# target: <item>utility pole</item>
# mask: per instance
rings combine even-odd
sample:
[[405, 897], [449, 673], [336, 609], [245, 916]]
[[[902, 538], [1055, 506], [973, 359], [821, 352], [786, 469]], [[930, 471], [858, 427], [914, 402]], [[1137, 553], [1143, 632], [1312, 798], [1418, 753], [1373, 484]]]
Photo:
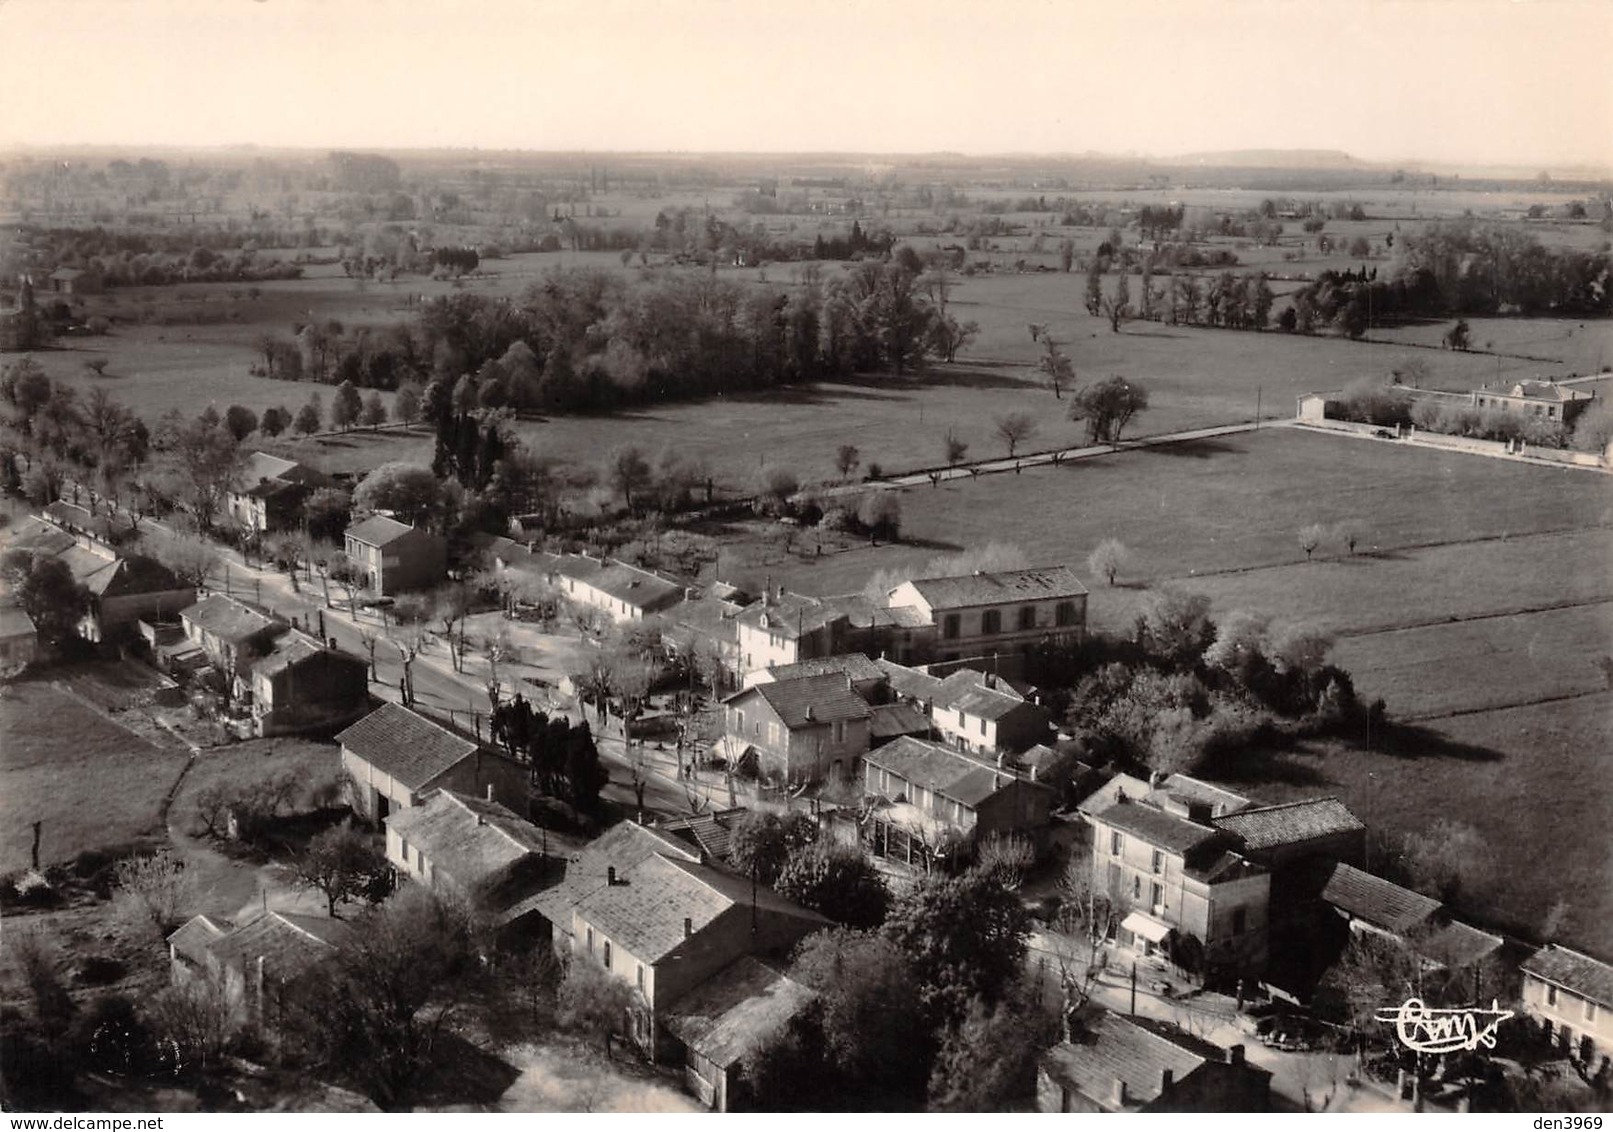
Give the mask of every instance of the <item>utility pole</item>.
[[1134, 959], [1131, 964], [1130, 979], [1130, 1016], [1136, 1016], [1136, 1010], [1137, 977], [1136, 964]]
[[1255, 427], [1257, 431], [1260, 425], [1262, 413], [1262, 401], [1263, 387], [1257, 385], [1257, 409], [1255, 421]]

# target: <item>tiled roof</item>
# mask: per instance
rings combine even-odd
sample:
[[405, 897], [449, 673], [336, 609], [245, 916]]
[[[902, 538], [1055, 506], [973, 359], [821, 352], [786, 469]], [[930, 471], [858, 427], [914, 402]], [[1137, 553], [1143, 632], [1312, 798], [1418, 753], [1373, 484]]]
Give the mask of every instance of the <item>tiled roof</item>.
[[211, 946], [231, 930], [229, 922], [197, 914], [168, 936], [167, 941], [176, 953], [197, 963], [204, 961]]
[[672, 834], [651, 829], [625, 820], [591, 842], [567, 863], [564, 879], [553, 888], [535, 898], [535, 906], [543, 916], [566, 931], [570, 930], [571, 910], [591, 893], [606, 886], [609, 868], [614, 867], [619, 874], [656, 853], [698, 860], [701, 852]]
[[441, 789], [420, 805], [392, 812], [385, 823], [458, 884], [467, 889], [482, 884], [523, 859], [543, 853], [542, 830], [500, 804]]
[[1584, 954], [1555, 944], [1550, 944], [1540, 949], [1520, 966], [1523, 971], [1558, 985], [1575, 994], [1609, 1008], [1613, 1008], [1613, 966]]
[[554, 567], [560, 575], [576, 579], [616, 600], [652, 612], [683, 600], [685, 589], [681, 584], [652, 572], [612, 559], [601, 562], [578, 556], [567, 556]]
[[1235, 852], [1224, 850], [1200, 861], [1197, 854], [1190, 854], [1184, 863], [1184, 870], [1196, 879], [1211, 884], [1219, 884], [1261, 874], [1266, 870], [1251, 863]]
[[1439, 926], [1417, 944], [1417, 951], [1425, 959], [1438, 963], [1451, 970], [1461, 970], [1500, 950], [1504, 942], [1501, 937], [1479, 930], [1459, 921], [1452, 920]]
[[1211, 819], [1216, 826], [1238, 836], [1249, 849], [1264, 849], [1299, 843], [1341, 833], [1365, 830], [1365, 825], [1340, 801], [1333, 796], [1247, 810]]
[[902, 665], [884, 658], [879, 658], [874, 663], [881, 669], [894, 693], [905, 698], [923, 701], [934, 701], [942, 686], [942, 680], [916, 668]]
[[597, 889], [578, 904], [576, 913], [639, 960], [652, 964], [668, 957], [732, 907], [754, 905], [758, 913], [800, 920], [803, 925], [829, 923], [824, 918], [785, 899], [769, 888], [712, 867], [656, 853], [617, 877], [617, 883]]
[[847, 653], [801, 661], [793, 664], [772, 666], [767, 671], [776, 682], [804, 677], [834, 674], [849, 675], [855, 683], [882, 681], [885, 677], [884, 673], [876, 663], [862, 653]]
[[239, 641], [284, 624], [245, 603], [224, 594], [213, 594], [179, 612], [181, 618], [229, 642]]
[[1426, 922], [1440, 910], [1440, 902], [1349, 865], [1339, 863], [1334, 865], [1321, 893], [1321, 899], [1342, 911], [1371, 925], [1396, 934], [1402, 934]]
[[1088, 591], [1068, 566], [1059, 566], [966, 575], [944, 578], [912, 579], [912, 584], [932, 609], [946, 609], [1037, 600], [1047, 600], [1085, 595]]
[[388, 545], [416, 529], [411, 526], [386, 516], [373, 515], [347, 528], [345, 534], [361, 543], [379, 548]]
[[1182, 802], [1208, 805], [1216, 815], [1238, 812], [1251, 806], [1251, 801], [1246, 797], [1180, 773], [1174, 773], [1161, 780], [1156, 792]]
[[1106, 1011], [1089, 1020], [1087, 1026], [1069, 1042], [1061, 1042], [1042, 1057], [1041, 1067], [1056, 1081], [1089, 1098], [1105, 1104], [1112, 1103], [1114, 1084], [1118, 1079], [1126, 1085], [1127, 1107], [1140, 1107], [1158, 1100], [1162, 1092], [1163, 1072], [1168, 1069], [1177, 1083], [1206, 1063], [1224, 1060], [1224, 1050], [1167, 1022], [1138, 1017], [1126, 1018]]
[[303, 632], [295, 630], [275, 641], [268, 653], [252, 667], [255, 673], [271, 676], [313, 657], [326, 653], [336, 663], [347, 663], [354, 666], [368, 668], [367, 662], [362, 658], [337, 649], [329, 649], [317, 639]]
[[750, 693], [758, 695], [778, 714], [785, 727], [793, 729], [805, 726], [868, 718], [870, 711], [868, 704], [849, 687], [847, 678], [841, 675], [830, 674], [759, 684], [729, 699], [733, 700]]
[[863, 756], [867, 764], [885, 770], [911, 785], [931, 791], [972, 807], [1018, 781], [1023, 788], [1046, 789], [1045, 785], [1032, 783], [1008, 769], [988, 764], [953, 748], [908, 736], [903, 736]]
[[388, 703], [335, 736], [342, 746], [411, 790], [421, 789], [477, 751], [477, 743], [461, 737], [399, 705]]
[[1097, 820], [1123, 832], [1137, 837], [1150, 845], [1177, 853], [1184, 853], [1218, 837], [1216, 830], [1161, 811], [1151, 806], [1136, 803], [1128, 800], [1114, 805], [1093, 816]]
[[816, 996], [808, 988], [748, 955], [734, 962], [681, 999], [667, 1020], [667, 1028], [690, 1048], [722, 1069], [731, 1068], [772, 1039]]
[[975, 687], [959, 694], [945, 705], [946, 709], [963, 712], [966, 716], [993, 721], [1000, 720], [1017, 711], [1029, 707], [1033, 710], [1039, 710], [1019, 696], [997, 688]]
[[327, 956], [348, 928], [343, 922], [320, 917], [274, 911], [270, 911], [216, 939], [208, 948], [211, 954], [227, 967], [243, 969], [263, 958], [266, 974], [283, 980], [296, 974]]
[[708, 859], [720, 860], [726, 857], [730, 847], [733, 828], [738, 819], [748, 812], [744, 806], [711, 812], [663, 819], [655, 823], [656, 830], [677, 835], [705, 853]]
[[916, 706], [906, 703], [873, 705], [870, 710], [870, 734], [872, 738], [883, 739], [906, 735], [924, 736], [929, 734], [931, 726], [928, 716]]
[[1118, 802], [1123, 797], [1133, 802], [1142, 799], [1150, 792], [1148, 781], [1120, 772], [1111, 778], [1100, 787], [1078, 803], [1077, 810], [1090, 816], [1100, 815]]
[[256, 488], [265, 480], [312, 486], [326, 484], [329, 478], [322, 473], [294, 461], [258, 451], [245, 458], [235, 480], [235, 490], [243, 492]]
[[57, 525], [75, 530], [89, 530], [95, 519], [88, 509], [58, 499], [42, 509], [43, 516]]
[[794, 639], [800, 634], [813, 632], [829, 623], [847, 617], [844, 612], [815, 598], [791, 593], [786, 593], [779, 597], [754, 602], [736, 616], [736, 621], [741, 625], [776, 633], [787, 639]]
[[1508, 394], [1515, 397], [1523, 397], [1561, 402], [1586, 399], [1585, 391], [1567, 388], [1555, 382], [1543, 381], [1526, 381], [1515, 384]]

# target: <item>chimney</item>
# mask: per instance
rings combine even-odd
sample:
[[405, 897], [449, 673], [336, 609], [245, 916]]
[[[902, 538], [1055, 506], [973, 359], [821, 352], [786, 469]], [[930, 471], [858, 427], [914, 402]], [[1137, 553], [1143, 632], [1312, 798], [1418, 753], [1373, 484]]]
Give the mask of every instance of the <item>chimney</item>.
[[808, 722], [815, 722], [815, 715], [813, 706], [809, 704], [806, 708], [805, 717]]
[[607, 866], [607, 886], [613, 886], [617, 884], [616, 870], [614, 866]]
[[1029, 780], [1033, 783], [1037, 781], [1038, 767], [1037, 763], [1031, 763], [1029, 770]]
[[[692, 937], [693, 931], [693, 923], [691, 917], [685, 917], [683, 922], [684, 934], [685, 939]], [[1242, 1047], [1237, 1047], [1241, 1050]]]
[[1174, 1081], [1174, 1074], [1172, 1069], [1168, 1068], [1164, 1068], [1161, 1072], [1161, 1085], [1160, 1090], [1162, 1094], [1168, 1093], [1172, 1086]]
[[1228, 1047], [1225, 1055], [1227, 1064], [1239, 1066], [1245, 1064], [1245, 1046], [1240, 1043]]
[[776, 599], [782, 603], [784, 596], [784, 588], [781, 583], [777, 588]]
[[1111, 1091], [1111, 1101], [1117, 1107], [1124, 1107], [1128, 1102], [1128, 1092], [1126, 1083], [1118, 1077], [1113, 1079]]
[[847, 691], [854, 691], [854, 683], [851, 675], [848, 671], [845, 675], [846, 687]]

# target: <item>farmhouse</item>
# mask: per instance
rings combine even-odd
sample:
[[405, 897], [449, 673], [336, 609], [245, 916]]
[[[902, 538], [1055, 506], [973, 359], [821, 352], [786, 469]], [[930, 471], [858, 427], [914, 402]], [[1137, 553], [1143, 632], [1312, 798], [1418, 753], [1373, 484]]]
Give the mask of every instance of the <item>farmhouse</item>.
[[1271, 1073], [1247, 1063], [1243, 1045], [1222, 1048], [1165, 1021], [1100, 1011], [1042, 1057], [1038, 1069], [1038, 1111], [1047, 1112], [1269, 1112]]
[[176, 985], [201, 977], [221, 985], [227, 1001], [247, 1019], [271, 1027], [280, 1021], [285, 987], [313, 965], [329, 955], [349, 929], [341, 920], [270, 910], [239, 926], [204, 916], [195, 916], [168, 937], [172, 980]]
[[291, 631], [289, 624], [242, 601], [225, 594], [215, 593], [181, 610], [179, 615], [186, 637], [205, 652], [211, 665], [220, 672], [236, 696], [249, 692], [252, 686], [251, 669], [259, 659], [269, 654], [276, 639]]
[[[559, 863], [548, 860], [550, 849], [549, 833], [496, 802], [444, 789], [437, 791], [419, 805], [393, 812], [386, 817], [386, 857], [400, 873], [429, 888], [476, 900], [500, 913], [558, 878]], [[571, 842], [557, 836], [553, 848], [562, 852]]]
[[669, 609], [685, 599], [685, 590], [682, 585], [658, 574], [612, 559], [591, 557], [584, 555], [566, 555], [559, 558], [553, 567], [554, 584], [565, 597], [581, 605], [601, 610], [618, 623], [639, 620]]
[[874, 856], [924, 869], [955, 840], [1021, 834], [1038, 846], [1043, 845], [1055, 794], [1046, 784], [1006, 766], [981, 759], [952, 748], [908, 736], [898, 738], [864, 756], [864, 790], [871, 803], [862, 831], [863, 843]]
[[1292, 909], [1317, 896], [1318, 868], [1327, 861], [1363, 865], [1366, 849], [1366, 827], [1337, 797], [1324, 797], [1271, 806], [1245, 808], [1233, 813], [1210, 817], [1210, 825], [1233, 836], [1240, 854], [1272, 871], [1273, 906]]
[[1085, 634], [1087, 591], [1068, 566], [1055, 566], [1032, 569], [910, 580], [888, 591], [887, 606], [915, 608], [924, 624], [933, 628], [933, 656], [942, 661], [1026, 651], [1040, 643], [1074, 644]]
[[965, 750], [982, 754], [1013, 753], [1025, 750], [1049, 736], [1050, 724], [1047, 714], [1040, 706], [1029, 701], [1006, 681], [993, 675], [965, 668], [954, 672], [942, 681], [931, 703], [930, 714], [933, 724], [946, 740]]
[[1320, 898], [1344, 919], [1352, 933], [1374, 935], [1391, 940], [1418, 955], [1425, 967], [1457, 971], [1468, 968], [1499, 951], [1504, 940], [1454, 919], [1440, 902], [1344, 863], [1332, 864]]
[[1241, 972], [1258, 973], [1265, 965], [1272, 878], [1266, 869], [1237, 852], [1235, 839], [1217, 829], [1168, 813], [1150, 804], [1126, 800], [1087, 817], [1093, 827], [1092, 866], [1093, 881], [1131, 909], [1120, 925], [1119, 943], [1149, 956], [1173, 934], [1193, 937], [1203, 946], [1206, 963]]
[[707, 859], [701, 849], [672, 833], [646, 827], [630, 820], [619, 823], [568, 859], [562, 879], [558, 884], [529, 898], [512, 910], [521, 913], [534, 911], [550, 924], [554, 949], [564, 957], [573, 951], [573, 910], [587, 896], [610, 883], [613, 878], [656, 854], [696, 863]]
[[1593, 391], [1568, 387], [1552, 381], [1535, 380], [1515, 383], [1504, 390], [1486, 389], [1474, 390], [1471, 395], [1473, 405], [1480, 409], [1494, 409], [1523, 416], [1570, 424], [1591, 404], [1595, 396]]
[[830, 924], [824, 917], [787, 901], [766, 887], [679, 855], [653, 853], [630, 868], [608, 871], [605, 884], [581, 898], [572, 911], [571, 948], [573, 961], [591, 961], [638, 992], [629, 1023], [633, 1039], [657, 1060], [672, 1051], [663, 1048], [663, 1014], [682, 998], [735, 961], [747, 955], [785, 957], [801, 938]]
[[1613, 1056], [1613, 966], [1583, 953], [1553, 943], [1538, 950], [1522, 964], [1522, 1000], [1525, 1012], [1545, 1024], [1558, 1046], [1594, 1072], [1602, 1059]]
[[322, 473], [296, 462], [261, 452], [254, 452], [245, 460], [226, 497], [226, 513], [244, 530], [259, 534], [281, 531], [295, 527], [300, 519], [303, 502], [313, 491], [330, 483], [330, 479]]
[[306, 633], [294, 630], [272, 642], [267, 653], [252, 664], [250, 672], [251, 702], [255, 733], [261, 737], [332, 728], [352, 721], [369, 710], [369, 664], [362, 658], [353, 656]]
[[667, 1019], [667, 1030], [684, 1048], [685, 1082], [693, 1094], [718, 1113], [746, 1109], [768, 1111], [768, 1096], [757, 1094], [740, 1075], [747, 1059], [775, 1039], [817, 996], [808, 988], [755, 958], [745, 955], [677, 1002]]
[[341, 746], [343, 765], [356, 786], [353, 809], [368, 820], [384, 821], [391, 813], [420, 804], [422, 799], [436, 789], [449, 789], [471, 795], [501, 797], [525, 803], [528, 769], [497, 753], [482, 750], [479, 745], [399, 705], [387, 703], [335, 736]]
[[827, 774], [851, 775], [857, 758], [869, 749], [870, 707], [854, 690], [850, 675], [832, 673], [756, 684], [722, 700], [725, 746], [743, 759], [753, 757], [759, 774], [768, 779], [794, 784], [821, 780]]
[[434, 586], [446, 576], [447, 542], [437, 535], [381, 515], [373, 515], [347, 528], [345, 535], [345, 552], [366, 587], [381, 595], [390, 595]]

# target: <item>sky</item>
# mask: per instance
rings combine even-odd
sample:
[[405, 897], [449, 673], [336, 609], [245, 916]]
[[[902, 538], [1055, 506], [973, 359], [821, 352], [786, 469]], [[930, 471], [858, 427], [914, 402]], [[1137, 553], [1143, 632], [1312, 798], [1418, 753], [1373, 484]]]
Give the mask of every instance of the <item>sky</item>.
[[1108, 153], [1156, 156], [1250, 148], [1342, 150], [1363, 160], [1613, 168], [1613, 0], [823, 0], [0, 0], [0, 53], [7, 77], [0, 103], [0, 145], [258, 145], [268, 147], [460, 147], [653, 152]]

